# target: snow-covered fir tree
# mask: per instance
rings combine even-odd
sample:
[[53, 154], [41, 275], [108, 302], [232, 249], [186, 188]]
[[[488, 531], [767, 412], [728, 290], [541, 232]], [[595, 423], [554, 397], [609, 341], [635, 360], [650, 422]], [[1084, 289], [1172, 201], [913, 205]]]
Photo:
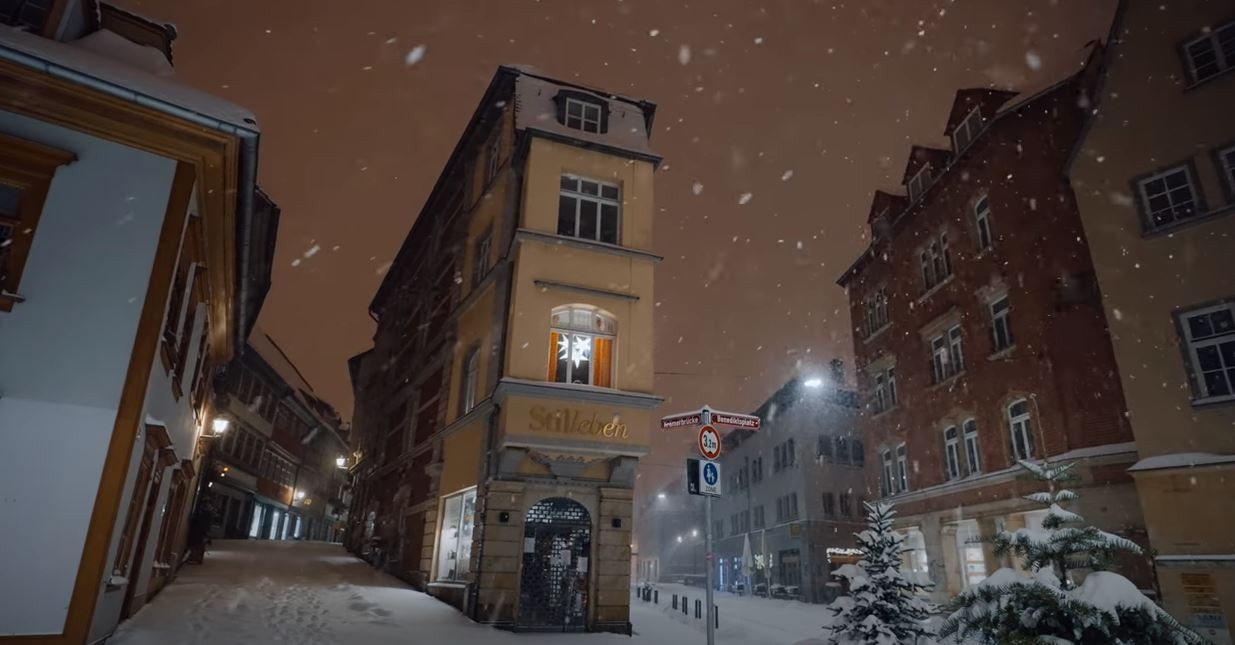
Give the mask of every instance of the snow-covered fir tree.
[[[993, 540], [996, 554], [1019, 557], [1026, 574], [1005, 567], [953, 600], [952, 613], [939, 631], [947, 642], [1154, 645], [1189, 645], [1205, 641], [1183, 626], [1144, 595], [1127, 578], [1107, 570], [1114, 555], [1120, 552], [1141, 553], [1141, 548], [1132, 541], [1085, 524], [1082, 517], [1060, 507], [1078, 498], [1075, 493], [1062, 486], [1072, 478], [1073, 463], [1054, 465], [1021, 461], [1019, 465], [1048, 486], [1046, 490], [1024, 498], [1047, 507], [1041, 528], [1022, 528], [1013, 532], [1001, 531]], [[1078, 586], [1074, 580], [1073, 571], [1090, 570]]]
[[895, 513], [890, 503], [864, 503], [868, 528], [856, 535], [857, 544], [864, 554], [857, 565], [843, 565], [834, 575], [848, 579], [850, 594], [837, 599], [828, 608], [835, 614], [832, 624], [824, 628], [830, 631], [829, 643], [837, 645], [925, 645], [933, 642], [926, 621], [936, 607], [916, 594], [927, 588], [913, 573], [901, 571], [904, 537], [892, 528], [892, 519]]

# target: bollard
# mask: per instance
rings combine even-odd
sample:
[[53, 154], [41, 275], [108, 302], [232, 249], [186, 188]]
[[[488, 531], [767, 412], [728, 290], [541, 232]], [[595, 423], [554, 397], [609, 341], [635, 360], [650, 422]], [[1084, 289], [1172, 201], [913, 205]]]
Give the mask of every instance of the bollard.
[[717, 605], [713, 605], [713, 614], [715, 622], [715, 627], [719, 629], [719, 613]]
[[696, 598], [695, 605], [695, 619], [701, 619], [702, 615], [702, 601]]
[[658, 589], [652, 591], [654, 604], [658, 604]]
[[678, 608], [678, 598], [677, 594], [673, 594], [673, 599], [672, 608], [675, 610], [679, 609]]
[[688, 604], [687, 597], [683, 594], [682, 601], [681, 610], [684, 615], [688, 615]]

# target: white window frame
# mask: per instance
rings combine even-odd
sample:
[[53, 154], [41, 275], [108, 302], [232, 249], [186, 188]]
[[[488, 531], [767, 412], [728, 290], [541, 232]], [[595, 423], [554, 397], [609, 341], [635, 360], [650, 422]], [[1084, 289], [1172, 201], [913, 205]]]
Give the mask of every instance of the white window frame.
[[932, 375], [935, 384], [943, 383], [964, 371], [965, 367], [963, 349], [963, 335], [960, 325], [953, 325], [928, 340], [931, 359]]
[[888, 399], [891, 407], [895, 407], [898, 403], [898, 397], [896, 385], [895, 368], [894, 365], [889, 367], [885, 371], [885, 384], [887, 389]]
[[908, 473], [907, 448], [906, 442], [897, 444], [895, 453], [896, 461], [896, 472], [898, 488], [898, 492], [905, 492], [910, 490]]
[[981, 461], [980, 448], [977, 424], [975, 419], [971, 418], [965, 420], [961, 425], [965, 451], [968, 473], [972, 475], [981, 472]]
[[881, 455], [883, 474], [883, 481], [884, 495], [889, 496], [895, 494], [895, 485], [894, 481], [895, 475], [894, 469], [893, 452], [892, 448], [885, 448], [881, 451]]
[[475, 408], [479, 385], [479, 362], [480, 350], [478, 346], [468, 352], [464, 359], [462, 386], [460, 390], [461, 396], [460, 415], [466, 414]]
[[[558, 382], [570, 384], [574, 382], [574, 370], [578, 369], [573, 359], [576, 343], [588, 342], [588, 372], [586, 385], [594, 385], [596, 381], [594, 351], [596, 339], [609, 339], [612, 343], [611, 369], [616, 369], [617, 333], [616, 317], [606, 311], [591, 306], [575, 304], [557, 307], [552, 310], [551, 317], [550, 331], [559, 334], [559, 345], [555, 354], [555, 360], [559, 359], [561, 353], [565, 351], [567, 358], [565, 375], [558, 374]], [[592, 328], [576, 322], [578, 318], [585, 314], [592, 319]], [[610, 374], [610, 387], [616, 387], [616, 374]], [[559, 315], [566, 315], [565, 322], [552, 320]]]
[[[1028, 399], [1020, 398], [1009, 403], [1006, 409], [1012, 444], [1013, 457], [1017, 460], [1025, 460], [1034, 458], [1033, 423], [1031, 408]], [[1023, 413], [1015, 414], [1014, 409], [1023, 403], [1025, 409]]]
[[[1190, 79], [1193, 84], [1199, 83], [1218, 76], [1232, 68], [1232, 63], [1228, 62], [1227, 57], [1235, 58], [1235, 52], [1226, 52], [1222, 45], [1220, 35], [1229, 30], [1235, 30], [1235, 22], [1229, 22], [1206, 33], [1184, 44], [1182, 50], [1184, 54]], [[1218, 69], [1214, 72], [1203, 77], [1199, 76], [1193, 55], [1191, 51], [1192, 46], [1208, 41], [1214, 54]]]
[[924, 285], [924, 293], [929, 291], [951, 277], [952, 273], [949, 248], [946, 231], [941, 231], [938, 237], [929, 240], [919, 253], [919, 257]]
[[[1007, 295], [1003, 295], [990, 302], [989, 309], [992, 323], [992, 340], [995, 353], [1010, 349], [1015, 343], [1010, 321], [1010, 302]], [[996, 309], [1002, 303], [1002, 309]]]
[[976, 231], [977, 246], [979, 251], [984, 251], [993, 248], [993, 232], [990, 221], [990, 213], [989, 196], [983, 196], [974, 204], [974, 216]]
[[[574, 182], [574, 188], [559, 187], [559, 197], [567, 197], [575, 200], [574, 234], [568, 234], [557, 231], [559, 235], [590, 241], [616, 245], [621, 243], [622, 212], [621, 201], [621, 187], [617, 184], [567, 173], [560, 176], [562, 179]], [[585, 237], [581, 235], [581, 228], [584, 202], [596, 203], [595, 237]], [[616, 210], [613, 240], [604, 240], [602, 232], [603, 212], [605, 206], [611, 206]], [[597, 194], [584, 192], [584, 183], [597, 184]], [[606, 188], [614, 189], [616, 197], [605, 196]], [[559, 204], [559, 230], [561, 216]]]
[[1218, 151], [1219, 163], [1222, 169], [1225, 181], [1229, 187], [1232, 193], [1235, 193], [1235, 145], [1233, 145]]
[[[979, 109], [976, 107], [969, 112], [953, 131], [953, 142], [954, 152], [957, 156], [971, 145], [981, 131], [981, 117]], [[963, 142], [960, 133], [964, 132], [964, 140]]]
[[[1216, 312], [1229, 311], [1235, 318], [1235, 301], [1227, 301], [1219, 304], [1178, 312], [1179, 327], [1185, 345], [1196, 402], [1214, 402], [1235, 400], [1235, 365], [1227, 365], [1223, 359], [1222, 352], [1218, 350], [1219, 369], [1207, 371], [1203, 370], [1200, 361], [1200, 349], [1211, 347], [1219, 347], [1235, 342], [1235, 329], [1198, 338], [1193, 336], [1190, 320], [1197, 317], [1210, 315]], [[1216, 372], [1223, 379], [1228, 390], [1227, 394], [1211, 392], [1204, 375]]]
[[957, 479], [961, 477], [959, 445], [960, 433], [957, 425], [950, 425], [944, 431], [945, 459], [945, 472], [948, 480]]
[[[470, 554], [473, 547], [476, 506], [476, 487], [467, 489], [440, 498], [440, 507], [442, 511], [442, 518], [438, 525], [437, 546], [434, 563], [435, 567], [434, 577], [435, 581], [452, 582], [462, 582], [467, 580], [467, 576], [470, 572]], [[447, 536], [445, 532], [449, 530], [449, 520], [446, 516], [450, 501], [459, 497], [458, 525], [454, 536]], [[443, 571], [443, 556], [450, 552], [445, 549], [453, 549], [455, 566], [452, 577], [449, 571]], [[471, 531], [465, 521], [467, 502], [470, 496], [473, 504], [473, 520]], [[467, 570], [460, 571], [460, 563], [465, 562], [461, 547], [465, 538], [468, 546]]]
[[890, 323], [888, 308], [888, 300], [886, 288], [881, 287], [868, 296], [865, 301], [867, 332], [868, 337], [875, 335]]
[[927, 162], [918, 172], [914, 174], [906, 184], [911, 204], [917, 201], [929, 187], [929, 171], [931, 167]]
[[[1163, 170], [1137, 180], [1137, 188], [1143, 212], [1145, 229], [1150, 231], [1168, 228], [1182, 222], [1191, 220], [1203, 214], [1199, 192], [1189, 164], [1184, 163]], [[1147, 184], [1161, 179], [1165, 184], [1166, 178], [1180, 172], [1184, 174], [1187, 187], [1191, 200], [1192, 211], [1190, 215], [1178, 216], [1175, 213], [1177, 206], [1171, 196], [1171, 189], [1166, 189], [1165, 194], [1170, 205], [1168, 209], [1156, 211], [1152, 210], [1150, 203], [1151, 197], [1147, 190]], [[1171, 220], [1160, 224], [1156, 223], [1156, 214], [1169, 212]]]
[[[564, 114], [566, 127], [590, 133], [600, 133], [601, 129], [603, 114], [602, 106], [594, 102], [568, 97], [565, 101], [565, 110]], [[571, 115], [571, 106], [579, 106], [579, 115]], [[589, 129], [587, 125], [592, 125], [593, 129]]]

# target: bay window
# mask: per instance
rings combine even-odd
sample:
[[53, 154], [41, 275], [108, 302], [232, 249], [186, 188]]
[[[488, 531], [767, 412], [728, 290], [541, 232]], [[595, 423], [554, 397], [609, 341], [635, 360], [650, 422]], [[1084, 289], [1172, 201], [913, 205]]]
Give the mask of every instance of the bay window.
[[470, 570], [470, 556], [472, 548], [476, 493], [475, 488], [467, 491], [444, 498], [442, 504], [442, 518], [438, 541], [438, 555], [436, 579], [440, 581], [465, 581]]
[[550, 341], [549, 380], [555, 382], [612, 387], [613, 357], [616, 332], [616, 321], [611, 315], [598, 309], [584, 305], [569, 305], [553, 309], [551, 320]]

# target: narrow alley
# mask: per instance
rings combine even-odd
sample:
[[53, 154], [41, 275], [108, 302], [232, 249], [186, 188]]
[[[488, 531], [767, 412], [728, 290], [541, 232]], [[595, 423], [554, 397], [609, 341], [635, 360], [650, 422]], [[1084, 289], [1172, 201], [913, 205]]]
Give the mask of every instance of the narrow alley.
[[[703, 642], [702, 626], [692, 616], [684, 616], [670, 607], [672, 593], [698, 595], [701, 590], [662, 584], [659, 605], [632, 600], [633, 637], [601, 633], [577, 634], [510, 633], [474, 623], [448, 605], [412, 589], [396, 578], [380, 573], [335, 544], [317, 542], [217, 540], [202, 565], [182, 568], [180, 576], [111, 637], [107, 645], [185, 645], [294, 643], [298, 645], [323, 645], [335, 643], [364, 643], [371, 645], [419, 643], [466, 643], [470, 645], [507, 645], [521, 643], [584, 643], [594, 645]], [[717, 594], [723, 623], [717, 637], [720, 643], [770, 645], [809, 642], [810, 635], [820, 636], [823, 608], [794, 602], [733, 597]], [[751, 615], [770, 615], [777, 619], [750, 622]]]

